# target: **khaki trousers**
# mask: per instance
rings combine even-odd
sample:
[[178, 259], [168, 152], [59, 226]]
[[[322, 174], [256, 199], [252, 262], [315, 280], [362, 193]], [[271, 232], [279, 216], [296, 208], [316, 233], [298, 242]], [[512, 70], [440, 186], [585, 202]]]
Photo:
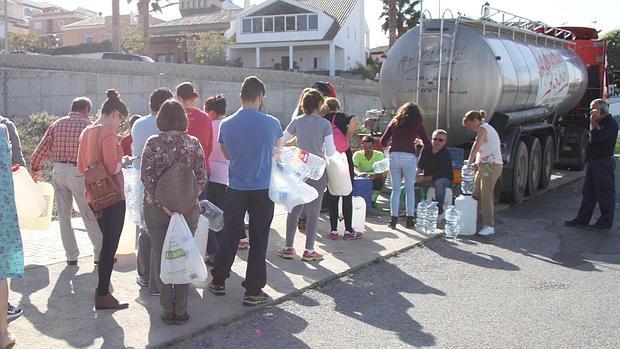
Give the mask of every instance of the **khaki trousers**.
[[482, 214], [483, 220], [483, 225], [486, 226], [494, 227], [494, 192], [495, 186], [502, 172], [503, 164], [480, 163], [475, 175], [475, 186], [472, 195], [473, 197], [478, 199]]
[[84, 193], [85, 189], [85, 179], [84, 174], [80, 173], [75, 165], [62, 163], [55, 163], [53, 168], [52, 181], [54, 186], [59, 218], [61, 238], [68, 262], [78, 260], [79, 251], [74, 232], [71, 223], [73, 200], [75, 200], [86, 229], [94, 248], [94, 260], [98, 261], [102, 243], [102, 234], [94, 214], [86, 202]]

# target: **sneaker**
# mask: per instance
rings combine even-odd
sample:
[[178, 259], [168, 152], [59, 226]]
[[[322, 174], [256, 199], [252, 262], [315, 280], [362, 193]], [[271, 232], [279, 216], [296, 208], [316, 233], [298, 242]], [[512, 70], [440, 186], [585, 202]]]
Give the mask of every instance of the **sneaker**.
[[328, 233], [328, 238], [332, 240], [337, 240], [339, 239], [339, 235], [337, 231], [332, 231]]
[[14, 306], [9, 303], [8, 306], [7, 318], [8, 322], [10, 322], [22, 316], [23, 314], [23, 309]]
[[323, 255], [315, 251], [312, 252], [304, 251], [302, 258], [302, 261], [308, 262], [319, 261], [323, 260]]
[[491, 235], [495, 233], [494, 228], [495, 227], [488, 226], [484, 226], [478, 233], [479, 235], [486, 236]]
[[277, 251], [278, 256], [285, 259], [293, 259], [295, 254], [295, 249], [292, 247], [285, 247]]
[[148, 293], [150, 296], [160, 296], [160, 294], [161, 294], [159, 290], [149, 290]]
[[225, 295], [226, 291], [225, 290], [225, 286], [223, 285], [219, 285], [213, 284], [211, 281], [207, 287], [210, 292], [216, 295], [220, 296]]
[[253, 306], [262, 304], [267, 302], [269, 298], [267, 294], [261, 291], [258, 295], [251, 296], [249, 295], [245, 295], [243, 301], [243, 305], [246, 306]]
[[148, 281], [145, 281], [143, 280], [139, 277], [136, 278], [136, 283], [142, 288], [148, 287], [149, 285]]
[[353, 232], [345, 231], [344, 236], [344, 240], [354, 240], [363, 238], [364, 234], [363, 232], [359, 232], [354, 230], [351, 231]]

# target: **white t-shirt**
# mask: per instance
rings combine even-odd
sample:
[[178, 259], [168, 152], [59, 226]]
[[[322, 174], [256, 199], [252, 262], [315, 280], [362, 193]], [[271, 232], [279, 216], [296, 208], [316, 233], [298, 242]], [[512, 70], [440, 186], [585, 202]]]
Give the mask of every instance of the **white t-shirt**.
[[484, 163], [499, 164], [503, 164], [500, 144], [500, 140], [499, 136], [497, 132], [489, 123], [484, 123], [479, 126], [484, 128], [486, 132], [486, 138], [484, 142], [480, 143], [479, 151], [476, 155], [476, 163]]
[[221, 120], [212, 120], [212, 128], [214, 136], [212, 139], [212, 151], [208, 159], [209, 163], [210, 172], [209, 181], [218, 183], [228, 185], [228, 176], [229, 160], [227, 160], [221, 150], [220, 144], [218, 142], [218, 136], [220, 125]]

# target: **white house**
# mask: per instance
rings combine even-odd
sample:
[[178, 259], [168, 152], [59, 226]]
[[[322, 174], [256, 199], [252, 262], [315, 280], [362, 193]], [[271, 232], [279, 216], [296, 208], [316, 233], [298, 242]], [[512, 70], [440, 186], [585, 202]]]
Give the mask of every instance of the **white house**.
[[294, 69], [302, 71], [329, 72], [329, 76], [334, 76], [337, 70], [348, 70], [365, 63], [369, 47], [369, 34], [364, 12], [364, 0], [267, 0], [262, 3], [245, 9], [236, 16], [234, 24], [236, 43], [229, 47], [229, 56], [232, 60], [240, 59], [244, 67]]

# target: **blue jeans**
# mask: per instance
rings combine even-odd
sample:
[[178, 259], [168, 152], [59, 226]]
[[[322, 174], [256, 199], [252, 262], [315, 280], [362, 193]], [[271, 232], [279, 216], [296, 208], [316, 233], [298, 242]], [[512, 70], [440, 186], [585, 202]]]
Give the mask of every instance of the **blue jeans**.
[[390, 212], [392, 217], [397, 217], [399, 212], [401, 184], [401, 180], [404, 175], [405, 183], [406, 205], [407, 216], [413, 216], [415, 209], [415, 197], [414, 190], [416, 175], [417, 158], [413, 153], [399, 152], [392, 152], [389, 156], [389, 165], [392, 184], [392, 190], [390, 198]]
[[438, 201], [439, 214], [443, 213], [446, 189], [452, 186], [452, 182], [447, 178], [439, 178], [434, 181], [435, 195], [437, 203]]

